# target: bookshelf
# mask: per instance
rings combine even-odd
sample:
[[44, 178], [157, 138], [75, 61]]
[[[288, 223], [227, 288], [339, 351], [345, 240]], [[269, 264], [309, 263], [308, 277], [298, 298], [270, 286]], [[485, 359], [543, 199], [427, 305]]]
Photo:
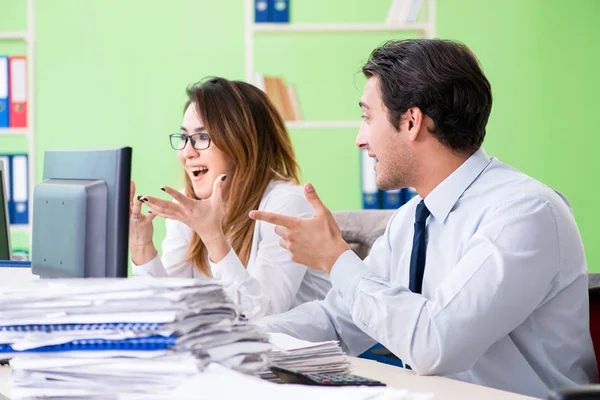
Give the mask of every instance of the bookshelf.
[[[333, 32], [341, 33], [362, 32], [416, 32], [421, 38], [435, 38], [435, 0], [423, 0], [423, 5], [427, 13], [426, 22], [396, 24], [378, 23], [260, 23], [254, 23], [254, 0], [244, 0], [245, 27], [244, 32], [245, 56], [245, 77], [247, 82], [256, 84], [255, 79], [254, 60], [255, 36], [276, 33], [280, 34], [309, 32], [326, 34]], [[329, 121], [300, 120], [298, 121], [285, 121], [288, 128], [310, 129], [315, 128], [360, 128], [361, 120]]]
[[35, 0], [26, 0], [26, 17], [27, 31], [4, 32], [0, 31], [0, 46], [2, 41], [21, 41], [25, 43], [26, 47], [27, 67], [27, 128], [0, 128], [0, 137], [5, 136], [23, 136], [27, 139], [28, 169], [28, 194], [30, 203], [29, 206], [29, 224], [11, 225], [11, 232], [26, 232], [31, 233], [32, 210], [33, 190], [35, 182], [35, 129], [34, 74], [35, 47]]

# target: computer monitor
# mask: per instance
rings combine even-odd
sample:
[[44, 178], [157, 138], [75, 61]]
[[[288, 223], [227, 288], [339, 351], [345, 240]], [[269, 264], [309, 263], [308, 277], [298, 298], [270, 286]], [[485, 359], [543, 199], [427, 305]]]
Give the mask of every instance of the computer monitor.
[[7, 186], [8, 178], [6, 177], [4, 161], [0, 160], [0, 260], [11, 260], [10, 225], [8, 213], [7, 198], [7, 192], [8, 188]]
[[126, 277], [128, 267], [129, 200], [132, 148], [126, 147], [117, 149], [45, 151], [43, 181], [34, 188], [33, 210], [32, 273], [43, 278], [94, 277]]

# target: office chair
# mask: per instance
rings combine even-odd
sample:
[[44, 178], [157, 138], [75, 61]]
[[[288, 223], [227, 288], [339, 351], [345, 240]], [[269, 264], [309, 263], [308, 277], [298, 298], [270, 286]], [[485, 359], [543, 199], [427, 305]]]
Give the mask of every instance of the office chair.
[[[599, 371], [600, 371], [600, 273], [590, 273], [588, 286], [590, 306], [590, 327], [591, 335]], [[578, 387], [562, 388], [554, 391], [549, 395], [548, 400], [595, 400], [600, 399], [600, 385], [587, 385]]]

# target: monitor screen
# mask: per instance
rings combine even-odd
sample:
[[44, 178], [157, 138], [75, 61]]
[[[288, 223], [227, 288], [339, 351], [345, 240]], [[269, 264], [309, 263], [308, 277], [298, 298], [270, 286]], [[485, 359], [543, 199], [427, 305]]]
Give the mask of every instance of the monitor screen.
[[32, 272], [42, 278], [99, 277], [127, 277], [128, 263], [129, 199], [132, 148], [126, 147], [115, 149], [45, 151], [44, 168], [43, 181], [35, 186], [33, 204]]
[[6, 183], [8, 178], [6, 176], [4, 162], [0, 160], [0, 236], [0, 260], [11, 260], [10, 231], [10, 226], [8, 214], [7, 202]]

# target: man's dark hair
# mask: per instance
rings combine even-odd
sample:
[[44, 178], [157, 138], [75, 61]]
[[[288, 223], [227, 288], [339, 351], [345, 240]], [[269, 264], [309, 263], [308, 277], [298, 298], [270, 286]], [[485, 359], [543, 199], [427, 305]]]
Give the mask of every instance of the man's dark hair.
[[368, 62], [361, 68], [367, 79], [375, 75], [378, 79], [383, 102], [388, 111], [390, 123], [398, 130], [401, 117], [410, 107], [417, 107], [434, 121], [434, 127], [430, 132], [443, 144], [458, 152], [473, 152], [480, 147], [485, 137], [487, 121], [491, 111], [492, 101], [491, 86], [483, 72], [476, 57], [464, 44], [446, 40], [432, 39], [411, 39], [413, 40], [388, 41], [373, 51]]

